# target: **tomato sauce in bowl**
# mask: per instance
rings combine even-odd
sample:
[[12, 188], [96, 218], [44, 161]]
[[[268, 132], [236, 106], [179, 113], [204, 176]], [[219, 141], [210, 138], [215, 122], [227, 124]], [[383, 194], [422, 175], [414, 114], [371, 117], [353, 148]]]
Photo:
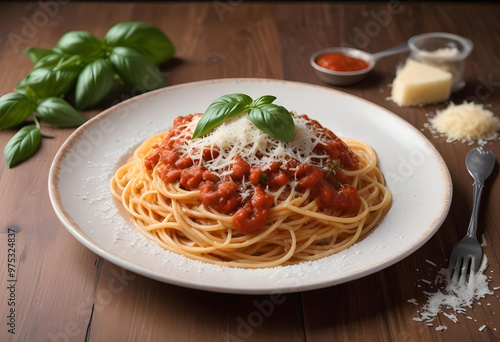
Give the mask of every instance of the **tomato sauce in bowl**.
[[375, 61], [371, 54], [357, 49], [349, 48], [339, 47], [337, 48], [329, 48], [318, 51], [310, 57], [310, 63], [318, 77], [322, 80], [330, 84], [343, 86], [352, 84], [357, 82], [364, 78], [375, 66]]
[[368, 68], [369, 63], [364, 60], [357, 58], [351, 57], [343, 54], [337, 53], [326, 53], [319, 56], [315, 61], [318, 65], [324, 68], [335, 71], [356, 71]]

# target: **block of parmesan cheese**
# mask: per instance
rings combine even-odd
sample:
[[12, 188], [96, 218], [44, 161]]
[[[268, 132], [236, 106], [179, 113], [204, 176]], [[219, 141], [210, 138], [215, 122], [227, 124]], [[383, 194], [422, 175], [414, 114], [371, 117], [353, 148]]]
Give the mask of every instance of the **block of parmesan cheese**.
[[452, 80], [452, 74], [439, 68], [408, 59], [403, 67], [398, 70], [392, 86], [392, 100], [400, 106], [414, 106], [441, 102], [447, 100], [450, 96]]

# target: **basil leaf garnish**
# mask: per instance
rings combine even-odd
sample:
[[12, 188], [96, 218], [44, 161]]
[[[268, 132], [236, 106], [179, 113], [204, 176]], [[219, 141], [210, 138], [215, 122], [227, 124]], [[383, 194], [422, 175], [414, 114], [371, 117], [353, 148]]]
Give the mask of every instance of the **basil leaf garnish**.
[[9, 140], [4, 149], [4, 158], [9, 168], [13, 167], [32, 156], [37, 150], [41, 142], [41, 132], [39, 127], [35, 125], [29, 125], [22, 128]]
[[193, 133], [193, 139], [201, 136], [213, 129], [225, 120], [231, 117], [241, 113], [248, 109], [253, 100], [248, 95], [237, 93], [222, 96], [217, 99], [209, 106], [200, 119]]
[[265, 95], [256, 99], [252, 102], [251, 107], [261, 107], [268, 104], [271, 104], [277, 98], [274, 96], [269, 95]]
[[141, 54], [154, 64], [160, 64], [171, 58], [174, 54], [175, 50], [173, 45], [167, 36], [155, 26], [142, 22], [123, 22], [115, 25], [106, 33], [105, 40], [106, 44], [111, 47], [122, 46], [132, 48]]
[[192, 139], [197, 138], [207, 133], [228, 118], [242, 113], [248, 111], [249, 118], [259, 129], [271, 136], [282, 141], [293, 141], [295, 138], [295, 133], [293, 117], [284, 107], [273, 104], [272, 103], [277, 97], [269, 95], [265, 95], [258, 98], [254, 101], [247, 95], [238, 93], [221, 96], [213, 102], [207, 109], [201, 117], [193, 133]]
[[115, 75], [113, 67], [108, 59], [100, 58], [89, 64], [83, 69], [78, 77], [75, 92], [75, 107], [81, 110], [96, 105], [108, 94], [114, 83], [114, 75]]
[[28, 117], [32, 114], [35, 108], [35, 104], [26, 96], [20, 93], [8, 93], [0, 98], [0, 129], [10, 128], [17, 125], [21, 123]]
[[110, 56], [110, 60], [114, 68], [123, 81], [127, 84], [136, 87], [140, 91], [144, 92], [164, 87], [166, 83], [157, 67], [145, 57], [133, 49], [119, 46], [120, 47], [114, 47]]
[[55, 52], [51, 49], [33, 48], [30, 48], [23, 50], [22, 53], [28, 56], [33, 64], [35, 64], [41, 59], [46, 56], [54, 53]]
[[295, 138], [294, 124], [292, 116], [284, 107], [272, 104], [269, 104], [259, 108], [251, 108], [249, 112], [249, 118], [259, 129], [271, 136], [279, 140], [286, 141], [293, 141]]
[[76, 110], [63, 99], [58, 97], [52, 97], [42, 100], [37, 107], [36, 110], [42, 120], [47, 123], [53, 125], [57, 127], [77, 127], [85, 122], [85, 118]]

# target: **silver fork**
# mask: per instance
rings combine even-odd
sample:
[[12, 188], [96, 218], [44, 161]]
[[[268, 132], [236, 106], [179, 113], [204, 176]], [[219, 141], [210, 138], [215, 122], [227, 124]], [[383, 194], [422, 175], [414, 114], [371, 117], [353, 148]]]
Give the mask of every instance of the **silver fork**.
[[476, 237], [479, 204], [484, 186], [484, 182], [490, 175], [493, 170], [495, 163], [495, 157], [492, 151], [484, 147], [480, 146], [473, 149], [466, 155], [466, 165], [469, 172], [474, 180], [473, 187], [473, 205], [471, 217], [466, 236], [454, 246], [451, 253], [448, 271], [448, 277], [449, 281], [456, 282], [466, 281], [472, 275], [476, 273], [480, 268], [483, 255], [482, 249]]

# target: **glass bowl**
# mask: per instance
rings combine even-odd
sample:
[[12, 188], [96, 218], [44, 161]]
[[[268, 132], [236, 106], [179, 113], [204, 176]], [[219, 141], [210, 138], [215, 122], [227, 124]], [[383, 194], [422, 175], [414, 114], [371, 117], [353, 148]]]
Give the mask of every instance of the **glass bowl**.
[[473, 44], [471, 40], [454, 34], [441, 32], [435, 32], [417, 35], [409, 39], [408, 44], [410, 48], [410, 58], [423, 63], [435, 66], [452, 74], [452, 92], [462, 89], [465, 85], [464, 77], [465, 75], [465, 62], [473, 48]]

